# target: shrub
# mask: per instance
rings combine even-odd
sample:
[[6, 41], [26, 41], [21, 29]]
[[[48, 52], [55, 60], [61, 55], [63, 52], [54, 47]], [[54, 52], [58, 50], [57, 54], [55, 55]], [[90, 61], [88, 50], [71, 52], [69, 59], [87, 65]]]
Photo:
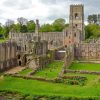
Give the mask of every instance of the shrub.
[[53, 80], [55, 81], [53, 82], [60, 83], [64, 83], [64, 80], [61, 78], [57, 78]]

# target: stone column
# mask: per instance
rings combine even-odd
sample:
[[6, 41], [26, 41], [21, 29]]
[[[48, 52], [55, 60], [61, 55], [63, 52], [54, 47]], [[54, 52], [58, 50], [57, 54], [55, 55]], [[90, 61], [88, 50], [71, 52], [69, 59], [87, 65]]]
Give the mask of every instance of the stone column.
[[38, 37], [39, 35], [39, 20], [37, 18], [36, 23], [35, 33]]
[[39, 20], [36, 20], [36, 24], [35, 31], [35, 41], [39, 42], [40, 41], [39, 28], [40, 27], [39, 24]]

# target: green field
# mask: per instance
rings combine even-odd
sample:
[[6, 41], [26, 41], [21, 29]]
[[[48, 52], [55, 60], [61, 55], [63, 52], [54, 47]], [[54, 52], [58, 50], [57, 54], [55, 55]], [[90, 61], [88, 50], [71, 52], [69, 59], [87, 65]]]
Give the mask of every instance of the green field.
[[29, 68], [24, 70], [18, 73], [21, 75], [26, 75], [33, 71], [33, 70]]
[[92, 85], [98, 82], [98, 80], [100, 77], [99, 75], [95, 75], [85, 74], [81, 74], [71, 73], [67, 73], [63, 75], [66, 76], [82, 76], [87, 78], [86, 86], [87, 85]]
[[73, 62], [71, 66], [70, 65], [69, 69], [74, 70], [83, 70], [96, 71], [100, 71], [100, 64], [92, 63], [83, 63]]
[[[9, 91], [16, 91], [24, 95], [27, 94], [29, 94], [31, 96], [37, 95], [39, 96], [43, 95], [44, 96], [53, 96], [70, 97], [84, 97], [82, 98], [89, 97], [99, 97], [100, 99], [100, 81], [99, 83], [100, 76], [98, 75], [83, 74], [71, 73], [66, 73], [65, 76], [83, 76], [87, 77], [87, 80], [85, 85], [84, 86], [78, 85], [70, 85], [62, 83], [55, 83], [47, 82], [36, 80], [16, 78], [14, 77], [6, 76], [3, 78], [2, 76], [0, 79], [0, 91], [4, 90]], [[34, 75], [32, 76], [37, 76], [49, 78], [53, 78], [57, 77], [62, 68], [63, 62], [59, 61], [56, 61], [48, 65], [48, 67], [44, 68], [45, 69], [39, 71]], [[26, 75], [33, 70], [31, 69], [26, 69], [19, 73], [21, 75]], [[92, 65], [92, 67], [91, 69], [90, 66], [91, 64], [84, 63], [84, 65], [88, 67], [84, 69], [93, 70], [94, 68], [97, 69]], [[78, 69], [74, 66], [77, 65], [83, 65], [83, 63], [73, 63], [71, 66], [71, 69]], [[99, 67], [99, 64], [94, 65]], [[83, 67], [82, 66], [79, 70], [81, 69], [82, 71]], [[76, 100], [82, 100], [80, 99], [75, 99]], [[72, 65], [74, 65], [73, 68], [72, 67]], [[74, 99], [70, 99], [70, 100], [74, 100]]]
[[62, 69], [63, 63], [62, 61], [56, 61], [50, 64], [45, 68], [44, 69], [39, 71], [34, 74], [34, 76], [38, 76], [48, 78], [53, 78], [57, 77]]
[[60, 84], [56, 83], [57, 84], [52, 83], [44, 82], [33, 80], [28, 80], [16, 78], [10, 77], [4, 77], [4, 79], [0, 79], [0, 90], [4, 90], [15, 91], [19, 92], [23, 94], [37, 95], [41, 95], [54, 96], [54, 95], [59, 96], [79, 96], [77, 97], [81, 96], [83, 97], [90, 96], [100, 96], [100, 84], [95, 84], [87, 86], [72, 86], [64, 84]]

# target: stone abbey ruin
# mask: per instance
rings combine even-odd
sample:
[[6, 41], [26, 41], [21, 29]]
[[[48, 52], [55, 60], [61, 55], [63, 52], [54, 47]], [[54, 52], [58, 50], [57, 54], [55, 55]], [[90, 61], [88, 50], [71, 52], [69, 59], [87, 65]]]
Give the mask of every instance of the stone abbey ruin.
[[36, 20], [36, 26], [35, 33], [19, 33], [13, 32], [13, 31], [9, 33], [9, 40], [3, 43], [0, 43], [0, 70], [3, 71], [16, 66], [24, 66], [31, 67], [35, 69], [42, 68], [46, 66], [49, 63], [56, 59], [64, 59], [64, 57], [66, 61], [65, 66], [68, 67], [74, 59], [81, 60], [93, 60], [95, 61], [100, 60], [100, 46], [99, 41], [87, 43], [83, 42], [85, 41], [84, 21], [84, 6], [82, 5], [71, 5], [70, 8], [69, 27], [65, 28], [62, 32], [39, 32], [39, 22], [40, 21]]

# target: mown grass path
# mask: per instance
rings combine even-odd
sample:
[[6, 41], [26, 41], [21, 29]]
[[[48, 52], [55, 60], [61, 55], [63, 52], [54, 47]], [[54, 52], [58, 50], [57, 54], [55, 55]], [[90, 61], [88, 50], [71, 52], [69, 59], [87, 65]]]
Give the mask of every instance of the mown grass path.
[[83, 70], [96, 71], [100, 71], [100, 64], [98, 63], [83, 63], [73, 62], [71, 66], [70, 65], [69, 69], [74, 70]]

